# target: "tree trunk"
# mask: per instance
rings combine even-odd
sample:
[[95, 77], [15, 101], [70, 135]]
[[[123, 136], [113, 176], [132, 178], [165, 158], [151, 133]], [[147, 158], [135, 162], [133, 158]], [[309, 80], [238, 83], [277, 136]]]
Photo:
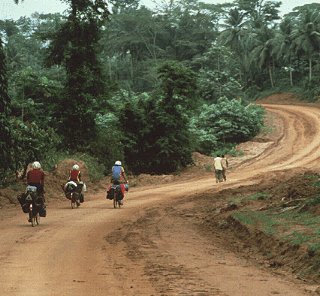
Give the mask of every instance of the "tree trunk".
[[272, 67], [270, 63], [269, 64], [269, 68], [268, 66], [269, 70], [269, 75], [272, 89], [274, 86], [274, 84], [272, 74]]
[[313, 59], [309, 58], [309, 82], [311, 82], [312, 78], [312, 60]]
[[290, 68], [289, 72], [290, 78], [290, 85], [293, 86], [293, 77], [292, 72], [293, 72], [291, 68]]

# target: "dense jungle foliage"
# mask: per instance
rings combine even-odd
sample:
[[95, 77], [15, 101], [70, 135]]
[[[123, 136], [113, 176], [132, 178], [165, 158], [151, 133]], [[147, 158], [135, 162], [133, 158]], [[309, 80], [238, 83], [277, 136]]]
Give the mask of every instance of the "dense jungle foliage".
[[120, 158], [132, 173], [171, 173], [192, 163], [191, 153], [195, 151], [210, 154], [254, 137], [263, 125], [263, 110], [250, 102], [264, 92], [293, 91], [313, 100], [319, 96], [320, 90], [316, 83], [320, 77], [319, 57], [320, 41], [320, 4], [304, 5], [283, 16], [279, 14], [280, 1], [236, 0], [227, 4], [208, 4], [195, 0], [160, 1], [156, 9], [152, 10], [139, 4], [138, 0], [114, 1], [96, 0], [64, 0], [70, 7], [64, 14], [35, 14], [15, 20], [0, 20], [0, 155], [0, 173], [2, 182], [16, 171], [24, 170], [30, 161], [39, 160], [48, 169], [61, 157], [75, 154], [93, 159], [108, 172], [114, 161]]

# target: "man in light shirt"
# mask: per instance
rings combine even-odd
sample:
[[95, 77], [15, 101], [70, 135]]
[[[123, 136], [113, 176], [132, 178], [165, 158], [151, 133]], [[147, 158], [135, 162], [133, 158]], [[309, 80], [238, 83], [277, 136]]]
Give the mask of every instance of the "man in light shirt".
[[228, 161], [226, 157], [224, 156], [226, 155], [222, 155], [221, 157], [222, 159], [221, 161], [223, 169], [222, 173], [224, 181], [226, 181], [226, 171], [228, 167]]
[[216, 155], [218, 156], [214, 158], [214, 167], [215, 171], [216, 183], [222, 182], [223, 180], [223, 170], [222, 157], [221, 159], [220, 155]]

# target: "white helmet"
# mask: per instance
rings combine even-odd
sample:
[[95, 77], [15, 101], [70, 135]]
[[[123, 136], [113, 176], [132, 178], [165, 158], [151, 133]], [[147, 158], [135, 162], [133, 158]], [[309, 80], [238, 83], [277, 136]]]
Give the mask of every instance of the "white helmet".
[[79, 165], [75, 164], [74, 164], [72, 168], [72, 170], [79, 170]]
[[121, 160], [120, 162], [119, 160], [115, 162], [115, 165], [121, 166], [122, 165]]
[[32, 167], [35, 169], [40, 169], [41, 168], [41, 164], [37, 161], [36, 161], [32, 163]]

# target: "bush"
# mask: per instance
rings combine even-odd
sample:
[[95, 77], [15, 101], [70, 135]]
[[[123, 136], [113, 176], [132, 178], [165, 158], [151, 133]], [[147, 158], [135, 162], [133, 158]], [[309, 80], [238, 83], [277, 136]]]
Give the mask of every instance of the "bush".
[[99, 159], [100, 163], [105, 167], [105, 173], [109, 173], [109, 170], [116, 160], [123, 160], [124, 157], [123, 152], [123, 144], [124, 140], [123, 133], [120, 128], [120, 123], [118, 118], [115, 114], [111, 113], [104, 114], [97, 114], [95, 119], [96, 123], [96, 129], [97, 131], [96, 136], [90, 144], [90, 151], [93, 156]]
[[178, 63], [166, 63], [158, 70], [159, 78], [159, 88], [154, 93], [152, 97], [144, 94], [127, 99], [121, 112], [119, 121], [123, 132], [125, 141], [123, 142], [124, 152], [127, 164], [134, 173], [172, 173], [186, 166], [192, 162], [192, 147], [190, 138], [189, 123], [189, 119], [188, 115], [195, 106], [195, 74], [189, 69]]
[[[78, 160], [79, 160], [83, 161], [86, 165], [87, 166], [90, 179], [93, 182], [97, 181], [103, 178], [106, 174], [106, 169], [105, 164], [101, 163], [102, 162], [98, 159], [92, 156], [85, 153], [77, 153], [69, 157], [75, 158], [73, 159]], [[110, 165], [110, 169], [111, 171], [111, 167]]]
[[12, 136], [14, 144], [13, 149], [13, 156], [15, 168], [16, 171], [25, 170], [27, 166], [30, 162], [37, 160], [41, 161], [46, 158], [46, 155], [55, 150], [57, 145], [60, 141], [60, 138], [53, 129], [49, 127], [45, 128], [41, 128], [34, 122], [28, 123], [16, 118], [11, 119], [12, 132]]
[[264, 109], [258, 106], [251, 104], [247, 105], [243, 104], [241, 100], [229, 100], [225, 98], [220, 98], [216, 104], [208, 105], [203, 105], [200, 115], [194, 118], [191, 130], [197, 139], [200, 152], [211, 154], [211, 152], [227, 145], [234, 144], [246, 141], [257, 135], [263, 125]]

